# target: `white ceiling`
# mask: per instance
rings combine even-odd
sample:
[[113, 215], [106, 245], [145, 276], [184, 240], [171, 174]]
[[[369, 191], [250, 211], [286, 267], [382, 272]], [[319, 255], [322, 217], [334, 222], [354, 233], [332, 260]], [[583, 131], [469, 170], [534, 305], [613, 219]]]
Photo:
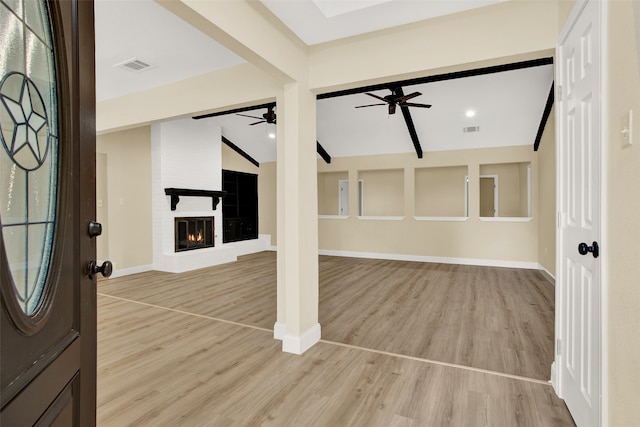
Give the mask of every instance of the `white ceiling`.
[[260, 0], [268, 8], [303, 41], [308, 45], [312, 45], [329, 41], [433, 18], [498, 3], [505, 0], [339, 0]]
[[[553, 79], [553, 64], [458, 79], [413, 85], [403, 87], [405, 95], [417, 91], [423, 93], [409, 102], [432, 104], [431, 109], [409, 108], [423, 152], [525, 145], [533, 145]], [[355, 109], [356, 106], [376, 103], [375, 99], [362, 93], [317, 100], [317, 140], [332, 157], [343, 157], [415, 152], [414, 147], [399, 107], [394, 115], [389, 115], [386, 105]], [[276, 161], [276, 142], [267, 135], [275, 131], [276, 125], [263, 123], [251, 126], [256, 120], [234, 114], [229, 114], [203, 119], [213, 121], [221, 126], [223, 135], [260, 162]], [[258, 117], [267, 112], [266, 107], [241, 113]], [[463, 127], [480, 126], [480, 131], [472, 133], [463, 133]], [[379, 96], [391, 94], [390, 90], [380, 90], [371, 92]], [[467, 110], [473, 110], [476, 114], [471, 118], [466, 117]]]
[[[423, 94], [408, 101], [433, 105], [429, 108], [409, 108], [422, 149], [426, 152], [435, 151], [521, 145], [533, 145], [539, 124], [543, 114], [553, 77], [553, 65], [547, 65], [517, 70], [403, 87], [405, 94], [417, 91]], [[340, 157], [363, 155], [357, 150], [366, 149], [367, 154], [384, 154], [415, 151], [400, 109], [393, 115], [389, 115], [386, 105], [355, 109], [355, 106], [369, 104], [376, 100], [364, 94], [356, 94], [337, 98], [322, 99], [317, 102], [318, 140], [332, 156]], [[480, 131], [472, 133], [463, 133], [463, 127], [480, 126]], [[388, 89], [372, 93], [382, 96], [391, 94]], [[465, 117], [468, 110], [473, 110], [476, 114], [471, 118]], [[353, 141], [363, 141], [365, 147]]]
[[[244, 60], [167, 10], [152, 0], [95, 0], [96, 59], [96, 97], [98, 102], [160, 86], [173, 82], [244, 63]], [[141, 72], [134, 72], [113, 66], [135, 57], [153, 67]]]
[[[96, 73], [98, 101], [129, 94], [242, 63], [242, 59], [151, 0], [96, 0]], [[424, 94], [410, 101], [433, 104], [431, 109], [411, 108], [411, 114], [424, 152], [441, 150], [533, 144], [553, 78], [553, 65], [403, 87], [405, 94], [418, 91]], [[308, 44], [312, 44], [491, 4], [498, 1], [472, 0], [341, 0], [261, 0], [266, 6]], [[356, 105], [371, 104], [377, 101], [363, 93], [319, 100], [317, 106], [317, 139], [332, 157], [410, 152], [414, 149], [400, 110], [390, 117], [385, 106], [355, 109]], [[276, 157], [276, 142], [267, 135], [276, 126], [265, 124], [249, 126], [253, 119], [231, 114], [208, 118], [221, 126], [223, 135], [260, 162], [274, 161]], [[153, 65], [150, 69], [137, 73], [113, 67], [134, 57]], [[481, 126], [478, 133], [463, 133], [463, 126]], [[267, 109], [259, 109], [243, 113], [260, 117]], [[464, 115], [469, 108], [478, 114], [471, 120]], [[381, 96], [389, 94], [388, 89], [375, 92]]]

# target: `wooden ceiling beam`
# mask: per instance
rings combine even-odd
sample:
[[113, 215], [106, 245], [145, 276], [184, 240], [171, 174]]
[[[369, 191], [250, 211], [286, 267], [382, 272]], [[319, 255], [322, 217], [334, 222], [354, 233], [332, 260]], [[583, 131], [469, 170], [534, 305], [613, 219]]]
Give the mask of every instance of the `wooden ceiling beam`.
[[[423, 152], [412, 118], [409, 107], [400, 105], [400, 108], [402, 112], [407, 128], [415, 149], [418, 158], [423, 158]], [[405, 95], [404, 94], [402, 87], [398, 87], [395, 90], [395, 94], [401, 97]]]
[[259, 162], [247, 153], [224, 136], [222, 136], [222, 142], [226, 145], [228, 146], [241, 156], [253, 164], [257, 167], [260, 167]]
[[323, 159], [327, 164], [330, 164], [331, 162], [331, 157], [320, 143], [317, 140], [317, 152]]
[[534, 143], [534, 151], [538, 151], [542, 136], [552, 109], [554, 102], [554, 82], [552, 82], [551, 88], [548, 96], [544, 112], [540, 122], [536, 137]]

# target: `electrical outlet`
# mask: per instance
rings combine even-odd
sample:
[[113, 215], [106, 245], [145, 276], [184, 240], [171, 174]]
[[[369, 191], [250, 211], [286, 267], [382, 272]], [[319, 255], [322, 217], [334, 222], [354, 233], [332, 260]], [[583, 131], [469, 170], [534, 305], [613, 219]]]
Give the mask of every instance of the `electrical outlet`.
[[631, 146], [633, 142], [632, 138], [633, 134], [633, 111], [630, 109], [623, 119], [622, 130], [620, 131], [621, 135], [621, 139], [622, 147], [627, 147]]

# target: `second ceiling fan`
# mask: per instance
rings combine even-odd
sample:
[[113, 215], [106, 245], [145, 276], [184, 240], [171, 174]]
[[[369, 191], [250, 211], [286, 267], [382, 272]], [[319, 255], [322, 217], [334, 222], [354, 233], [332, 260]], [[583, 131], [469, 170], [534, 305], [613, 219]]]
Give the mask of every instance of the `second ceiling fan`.
[[255, 116], [238, 113], [236, 115], [246, 117], [252, 118], [260, 120], [249, 125], [251, 126], [262, 123], [272, 124], [276, 124], [276, 114], [274, 111], [274, 105], [270, 105], [272, 106], [267, 107], [268, 109], [266, 113], [262, 114], [262, 118]]
[[372, 93], [365, 93], [365, 94], [384, 102], [380, 103], [357, 106], [354, 108], [359, 108], [388, 105], [388, 111], [390, 115], [395, 114], [396, 106], [405, 107], [410, 107], [431, 108], [432, 104], [424, 104], [408, 102], [407, 101], [418, 96], [423, 95], [419, 92], [414, 92], [405, 96], [401, 88], [390, 88], [392, 94], [382, 97]]

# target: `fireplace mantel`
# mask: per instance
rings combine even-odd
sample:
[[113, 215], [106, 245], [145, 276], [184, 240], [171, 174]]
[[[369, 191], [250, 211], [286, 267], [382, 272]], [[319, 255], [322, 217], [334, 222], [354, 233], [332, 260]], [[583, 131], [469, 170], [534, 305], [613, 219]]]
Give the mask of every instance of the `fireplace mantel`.
[[175, 211], [177, 205], [180, 200], [179, 196], [206, 197], [212, 197], [212, 209], [216, 211], [216, 209], [221, 197], [225, 197], [226, 192], [224, 191], [202, 190], [194, 189], [168, 188], [165, 188], [165, 194], [171, 196], [171, 210]]

